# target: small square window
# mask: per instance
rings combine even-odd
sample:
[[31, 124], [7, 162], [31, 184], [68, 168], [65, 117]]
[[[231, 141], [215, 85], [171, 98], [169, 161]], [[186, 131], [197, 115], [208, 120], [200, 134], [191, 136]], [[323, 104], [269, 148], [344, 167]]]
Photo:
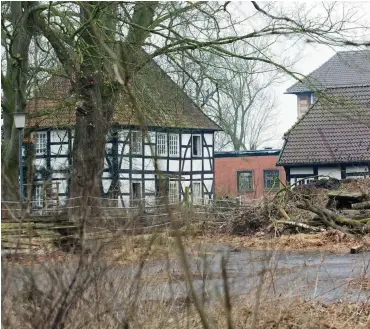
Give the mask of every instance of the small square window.
[[47, 133], [45, 132], [38, 132], [34, 134], [35, 142], [35, 149], [36, 155], [41, 155], [46, 153], [47, 147]]
[[142, 135], [140, 131], [134, 131], [132, 132], [131, 133], [131, 153], [134, 154], [142, 154]]
[[177, 134], [170, 134], [169, 137], [169, 156], [171, 156], [175, 157], [179, 156], [179, 135]]
[[280, 187], [280, 177], [279, 170], [264, 170], [264, 188], [267, 189], [279, 189]]
[[202, 149], [201, 136], [199, 135], [193, 135], [192, 138], [192, 153], [193, 157], [201, 157], [202, 155]]
[[157, 155], [162, 156], [167, 156], [167, 134], [165, 133], [158, 133], [157, 136]]
[[238, 182], [237, 180], [238, 186], [238, 190], [240, 193], [253, 191], [253, 171], [241, 171], [237, 173]]

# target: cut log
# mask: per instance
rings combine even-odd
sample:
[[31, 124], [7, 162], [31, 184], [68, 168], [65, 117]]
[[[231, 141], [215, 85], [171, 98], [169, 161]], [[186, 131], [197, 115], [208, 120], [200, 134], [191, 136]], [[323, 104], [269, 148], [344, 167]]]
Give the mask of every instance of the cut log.
[[278, 220], [280, 221], [275, 221], [274, 223], [278, 224], [282, 224], [290, 226], [297, 227], [313, 231], [317, 232], [321, 231], [325, 231], [325, 230], [320, 228], [311, 226], [304, 223], [303, 223], [292, 221]]
[[359, 246], [355, 246], [351, 247], [350, 252], [351, 254], [355, 254], [359, 253], [363, 251], [363, 246], [361, 245], [357, 245]]
[[366, 200], [366, 194], [364, 194], [360, 192], [355, 192], [337, 191], [329, 191], [328, 193], [328, 197], [330, 198], [334, 198], [338, 200], [344, 199], [347, 200], [351, 201], [355, 201], [360, 202], [358, 201]]
[[352, 209], [370, 209], [370, 201], [363, 201], [365, 202], [355, 203], [351, 205]]

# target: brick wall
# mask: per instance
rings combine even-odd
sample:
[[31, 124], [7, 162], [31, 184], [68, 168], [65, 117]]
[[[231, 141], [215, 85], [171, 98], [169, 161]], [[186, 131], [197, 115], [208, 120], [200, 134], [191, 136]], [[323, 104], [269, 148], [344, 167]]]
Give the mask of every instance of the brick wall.
[[[266, 194], [273, 193], [264, 187], [264, 170], [279, 170], [281, 180], [285, 183], [285, 172], [283, 167], [276, 167], [275, 163], [279, 160], [277, 155], [267, 155], [263, 156], [233, 157], [225, 157], [215, 158], [215, 185], [216, 197], [235, 196], [244, 195], [246, 199], [253, 199], [260, 198]], [[238, 171], [253, 171], [253, 191], [240, 193], [238, 190]]]

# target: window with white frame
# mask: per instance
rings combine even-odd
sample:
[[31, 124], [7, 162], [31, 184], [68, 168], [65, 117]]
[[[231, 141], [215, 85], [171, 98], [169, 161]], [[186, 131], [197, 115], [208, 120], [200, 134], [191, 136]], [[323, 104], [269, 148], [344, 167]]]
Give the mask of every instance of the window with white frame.
[[131, 153], [134, 154], [142, 154], [142, 133], [139, 131], [134, 131], [132, 132], [131, 133]]
[[202, 150], [201, 135], [193, 135], [192, 138], [192, 155], [195, 157], [201, 157], [202, 155]]
[[43, 186], [41, 185], [36, 185], [34, 188], [33, 198], [33, 202], [32, 203], [34, 208], [42, 208], [43, 206], [43, 196], [44, 198], [43, 191]]
[[179, 181], [174, 180], [170, 180], [169, 183], [169, 187], [168, 189], [169, 193], [168, 195], [169, 199], [169, 203], [177, 203], [179, 200]]
[[202, 198], [201, 191], [201, 182], [193, 182], [192, 185], [192, 200], [193, 204], [200, 204], [201, 202], [201, 196]]
[[167, 134], [165, 133], [158, 133], [157, 136], [157, 155], [160, 156], [167, 156]]
[[179, 156], [179, 135], [177, 134], [169, 134], [169, 156]]
[[47, 133], [45, 132], [36, 132], [35, 134], [34, 132], [35, 145], [35, 149], [36, 155], [38, 155], [45, 154], [47, 149]]

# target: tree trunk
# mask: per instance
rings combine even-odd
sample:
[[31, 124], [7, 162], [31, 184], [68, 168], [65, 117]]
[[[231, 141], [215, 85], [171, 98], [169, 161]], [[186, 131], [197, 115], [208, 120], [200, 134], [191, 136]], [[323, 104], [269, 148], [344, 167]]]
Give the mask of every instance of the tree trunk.
[[11, 2], [10, 12], [12, 27], [12, 32], [9, 52], [7, 58], [7, 70], [6, 77], [2, 77], [2, 85], [3, 94], [2, 107], [4, 115], [4, 141], [2, 141], [2, 170], [1, 172], [3, 180], [2, 185], [2, 198], [5, 200], [19, 200], [18, 160], [18, 133], [13, 124], [13, 117], [14, 113], [22, 113], [26, 112], [26, 96], [27, 82], [29, 77], [28, 70], [28, 55], [31, 39], [34, 31], [33, 16], [28, 14], [27, 9], [34, 4], [31, 2], [18, 2]]

